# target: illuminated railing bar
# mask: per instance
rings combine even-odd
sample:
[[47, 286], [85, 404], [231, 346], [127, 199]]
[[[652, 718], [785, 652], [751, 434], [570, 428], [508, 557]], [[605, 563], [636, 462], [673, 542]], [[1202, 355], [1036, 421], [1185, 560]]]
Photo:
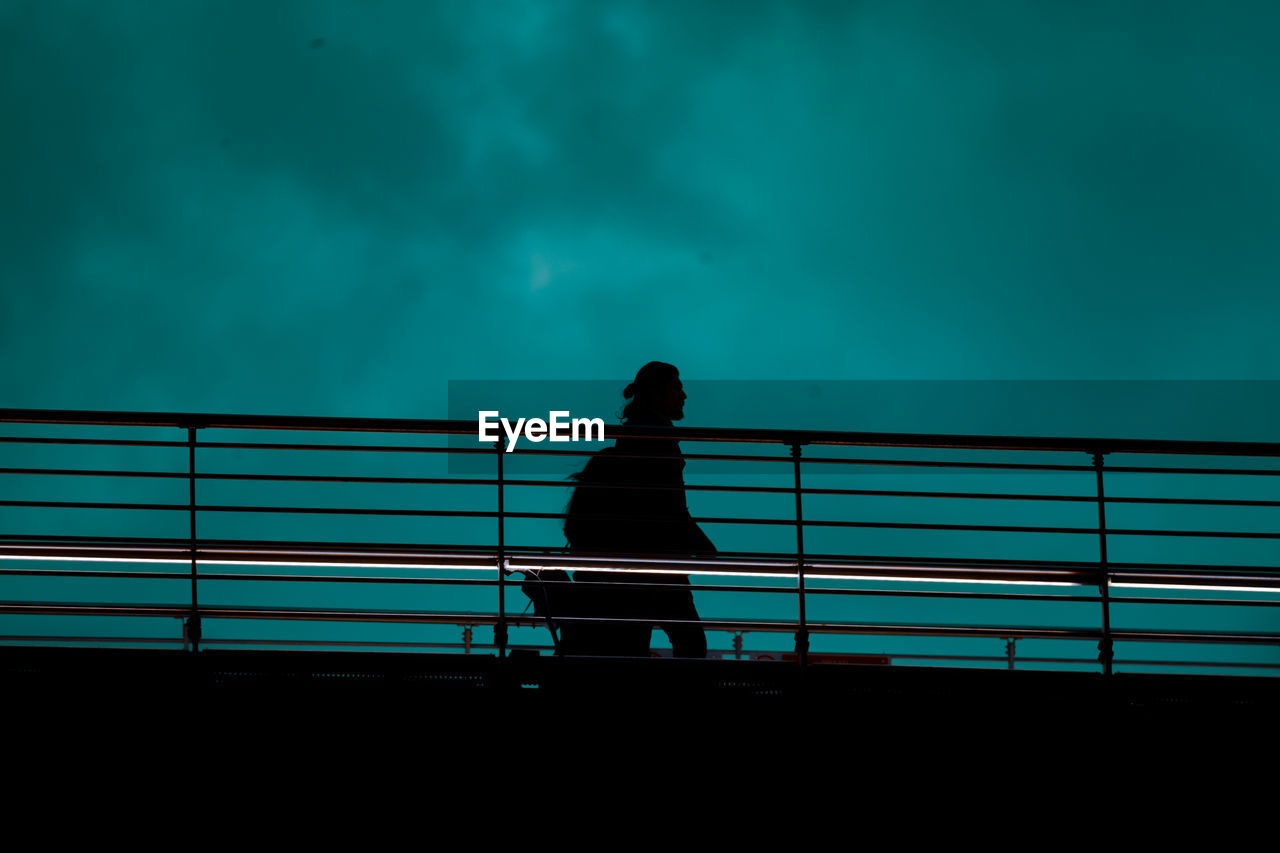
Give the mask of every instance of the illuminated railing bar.
[[0, 559], [30, 561], [60, 561], [83, 562], [124, 563], [156, 563], [190, 565], [190, 559], [127, 557], [77, 556], [29, 555], [10, 555], [0, 554]]
[[941, 578], [925, 576], [882, 576], [857, 574], [853, 575], [831, 575], [816, 573], [806, 573], [807, 578], [838, 580], [863, 580], [889, 582], [947, 583], [968, 584], [1015, 585], [1069, 587], [1086, 585], [1083, 581], [1007, 580], [979, 578]]
[[[570, 567], [595, 571], [709, 575], [714, 576], [751, 576], [793, 578], [798, 572], [782, 563], [747, 561], [632, 560], [620, 557], [606, 562], [588, 558], [576, 558], [569, 561], [542, 561], [508, 560], [504, 565], [508, 571], [538, 571], [550, 568]], [[1073, 586], [1088, 583], [1084, 580], [1067, 580], [1068, 572], [1040, 571], [1036, 573], [1063, 575], [1063, 580], [994, 578], [969, 573], [995, 573], [1009, 570], [972, 568], [962, 572], [950, 567], [821, 563], [808, 565], [815, 571], [805, 573], [815, 579], [894, 581], [930, 583], [977, 583], [1011, 585]], [[207, 556], [196, 556], [197, 565], [258, 565], [262, 566], [394, 568], [440, 570], [491, 571], [495, 568], [490, 561], [458, 562], [417, 562], [409, 554], [404, 561], [338, 560], [300, 559], [297, 551], [263, 551], [210, 549]], [[126, 554], [115, 556], [88, 553], [72, 555], [28, 554], [0, 554], [0, 559], [41, 561], [190, 564], [190, 557], [145, 557]], [[316, 556], [388, 557], [385, 553], [328, 551], [312, 553]], [[944, 573], [948, 576], [904, 573], [911, 570]], [[296, 559], [252, 559], [270, 554]], [[245, 555], [237, 559], [218, 559], [212, 555], [226, 556], [231, 554]], [[901, 574], [879, 574], [875, 572], [905, 572]], [[759, 567], [775, 571], [758, 571]], [[72, 550], [91, 550], [78, 547]]]
[[[495, 569], [490, 560], [458, 558], [452, 563], [447, 555], [405, 555], [402, 560], [387, 560], [387, 552], [332, 551], [308, 552], [273, 550], [209, 549], [195, 559], [198, 565], [231, 565], [476, 571], [489, 572]], [[1077, 586], [1094, 584], [1079, 571], [1029, 570], [1042, 577], [1023, 579], [983, 575], [1012, 573], [1009, 569], [976, 567], [962, 568], [925, 565], [848, 564], [810, 563], [807, 576], [821, 580], [1051, 586]], [[511, 559], [504, 564], [507, 571], [539, 571], [551, 568], [573, 568], [605, 572], [794, 578], [798, 572], [783, 562], [662, 560], [618, 558], [605, 561], [589, 558], [559, 558], [552, 560]], [[1258, 585], [1259, 578], [1245, 576], [1225, 578], [1195, 574], [1166, 576], [1168, 583], [1150, 579], [1110, 581], [1113, 587], [1242, 591], [1280, 593], [1280, 580], [1269, 586]], [[173, 557], [141, 556], [156, 553], [156, 549], [109, 549], [113, 551], [136, 551], [138, 555], [128, 553], [106, 555], [85, 546], [71, 546], [62, 550], [87, 552], [75, 554], [21, 553], [0, 554], [4, 560], [72, 562], [190, 564], [190, 557], [173, 548]], [[306, 557], [380, 557], [384, 559], [307, 559]], [[1199, 580], [1210, 580], [1214, 583], [1195, 583]]]
[[197, 558], [197, 565], [253, 565], [262, 566], [327, 567], [343, 568], [348, 567], [393, 569], [397, 568], [443, 570], [494, 571], [494, 565], [471, 565], [399, 562], [395, 563], [354, 562], [294, 561], [275, 560], [265, 561], [241, 560], [214, 560]]
[[[572, 567], [592, 571], [611, 571], [622, 574], [669, 575], [719, 575], [735, 578], [749, 573], [754, 578], [795, 578], [795, 573], [773, 573], [773, 571], [755, 571], [748, 573], [707, 569], [690, 570], [685, 567], [676, 567], [672, 569], [662, 566], [623, 566], [604, 564], [596, 564], [578, 564]], [[561, 565], [529, 565], [511, 566], [511, 571], [542, 571], [546, 569], [561, 569]]]
[[[224, 560], [196, 558], [196, 565], [226, 565], [316, 567], [329, 567], [342, 568], [346, 567], [395, 569], [400, 568], [446, 570], [494, 571], [494, 565], [471, 565], [399, 562], [395, 563], [303, 561], [265, 560]], [[192, 559], [158, 558], [148, 558], [127, 556], [115, 557], [93, 556], [13, 555], [0, 555], [0, 559], [31, 561], [60, 561], [126, 564], [133, 563], [154, 563], [190, 565]]]

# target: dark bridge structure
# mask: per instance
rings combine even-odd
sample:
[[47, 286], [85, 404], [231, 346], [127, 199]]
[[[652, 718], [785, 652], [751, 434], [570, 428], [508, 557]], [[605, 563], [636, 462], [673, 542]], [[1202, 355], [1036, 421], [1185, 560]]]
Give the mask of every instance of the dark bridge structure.
[[[930, 704], [1128, 709], [1276, 708], [1280, 703], [1280, 561], [1274, 560], [1280, 444], [913, 434], [757, 429], [607, 427], [606, 437], [676, 438], [691, 466], [758, 466], [765, 483], [689, 476], [689, 502], [764, 500], [772, 511], [695, 517], [716, 541], [762, 543], [760, 547], [723, 548], [713, 560], [659, 560], [633, 554], [571, 556], [557, 539], [569, 481], [512, 472], [515, 459], [536, 456], [579, 465], [593, 450], [570, 445], [479, 446], [472, 421], [4, 409], [0, 467], [0, 678], [29, 695], [79, 693], [103, 689], [163, 692], [181, 688], [212, 696], [331, 695], [448, 697], [508, 703], [597, 694], [680, 695], [747, 705], [799, 698], [876, 709]], [[708, 660], [571, 658], [556, 653], [556, 621], [534, 616], [519, 585], [545, 568], [689, 574], [713, 651]], [[978, 536], [979, 549], [1012, 537], [1040, 555], [910, 553], [925, 536]], [[1232, 528], [1118, 526], [1119, 510], [1180, 513], [1199, 508]], [[944, 473], [1011, 475], [1012, 489], [979, 491], [924, 488]], [[928, 509], [904, 519], [831, 508], [846, 499]], [[863, 473], [897, 478], [896, 488], [835, 488], [829, 473]], [[900, 553], [832, 546], [887, 532], [900, 537]], [[1169, 559], [1125, 559], [1117, 543], [1146, 542]], [[1030, 519], [1013, 509], [973, 524], [973, 506], [1036, 507]], [[472, 476], [441, 470], [441, 461], [466, 457]], [[1045, 523], [1034, 513], [1069, 511], [1073, 524]], [[1048, 475], [1072, 487], [1028, 491]], [[415, 526], [431, 527], [431, 537], [408, 536]], [[727, 530], [765, 531], [734, 540]]]

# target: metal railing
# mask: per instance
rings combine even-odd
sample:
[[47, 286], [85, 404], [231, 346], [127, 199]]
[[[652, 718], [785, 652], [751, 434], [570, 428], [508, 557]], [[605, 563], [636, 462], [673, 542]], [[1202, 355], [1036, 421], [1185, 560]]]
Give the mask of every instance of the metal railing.
[[[548, 651], [546, 640], [512, 643], [510, 628], [545, 629], [546, 621], [512, 609], [526, 604], [514, 574], [549, 568], [689, 574], [699, 594], [788, 597], [787, 612], [748, 618], [729, 613], [703, 614], [702, 627], [733, 639], [726, 657], [748, 657], [742, 637], [792, 635], [793, 657], [802, 665], [863, 652], [903, 660], [959, 665], [1090, 666], [1109, 676], [1119, 663], [1134, 670], [1185, 666], [1262, 674], [1280, 672], [1280, 634], [1271, 629], [1280, 599], [1280, 566], [1227, 560], [1190, 562], [1114, 560], [1114, 543], [1133, 538], [1268, 543], [1280, 538], [1273, 520], [1252, 531], [1109, 526], [1107, 509], [1129, 506], [1246, 508], [1273, 512], [1280, 500], [1251, 497], [1205, 498], [1115, 494], [1115, 478], [1124, 475], [1280, 482], [1280, 444], [899, 434], [793, 430], [608, 427], [606, 438], [671, 439], [700, 446], [751, 445], [771, 453], [684, 453], [684, 460], [757, 464], [779, 470], [788, 482], [763, 485], [689, 482], [688, 494], [789, 496], [794, 510], [785, 517], [730, 515], [694, 517], [700, 524], [741, 528], [792, 528], [794, 547], [723, 550], [713, 559], [663, 559], [638, 554], [574, 554], [551, 542], [513, 543], [507, 533], [515, 520], [558, 524], [564, 513], [510, 509], [511, 489], [558, 490], [558, 504], [572, 481], [514, 477], [504, 470], [507, 449], [405, 443], [476, 434], [475, 422], [455, 421], [59, 411], [4, 409], [0, 421], [21, 434], [0, 435], [0, 448], [24, 463], [37, 447], [95, 449], [162, 448], [185, 457], [182, 469], [16, 464], [0, 468], [0, 505], [10, 520], [0, 526], [1, 579], [22, 579], [50, 596], [3, 596], [0, 613], [8, 617], [144, 617], [183, 620], [181, 638], [0, 629], [0, 643], [181, 644], [193, 651], [214, 645], [490, 650], [503, 658], [514, 645]], [[1094, 559], [946, 557], [819, 550], [804, 534], [821, 530], [979, 533], [986, 537], [1037, 533], [1097, 540]], [[487, 543], [389, 542], [374, 538], [317, 537], [207, 536], [210, 518], [234, 516], [431, 520], [492, 524]], [[816, 499], [836, 497], [930, 502], [1055, 504], [1096, 507], [1096, 524], [988, 524], [816, 517], [809, 508]], [[479, 454], [493, 459], [492, 477], [229, 471], [205, 463], [222, 451], [284, 459], [300, 454]], [[422, 504], [368, 507], [201, 501], [203, 493], [216, 483], [264, 486], [275, 483], [445, 490], [488, 489], [492, 508], [424, 508]], [[200, 596], [213, 585], [242, 583], [373, 586], [492, 596], [488, 609], [364, 607], [218, 602]], [[1043, 472], [1089, 478], [1091, 489], [1083, 494], [820, 487], [808, 475], [820, 467], [830, 470]], [[815, 617], [810, 605], [816, 602], [932, 602], [932, 606], [988, 603], [1078, 605], [1091, 609], [1091, 623], [1066, 625], [862, 620]], [[449, 626], [462, 630], [462, 642], [400, 639], [205, 637], [208, 620]], [[46, 488], [88, 478], [119, 484], [143, 480], [185, 485], [185, 500], [85, 500], [80, 494], [31, 497], [17, 488], [23, 482]], [[185, 519], [182, 535], [126, 535], [29, 529], [82, 511]], [[183, 582], [188, 592], [177, 601], [68, 600], [52, 594], [74, 581]], [[935, 649], [811, 648], [814, 639], [870, 637], [1003, 643], [1003, 650]], [[1199, 608], [1234, 614], [1228, 627], [1117, 625], [1117, 608], [1156, 607], [1163, 622]], [[1147, 643], [1263, 649], [1251, 659], [1158, 658], [1143, 652]], [[209, 440], [210, 432], [272, 436], [286, 430], [363, 435], [362, 441]], [[1086, 642], [1088, 655], [1014, 655], [1017, 642]], [[1229, 465], [1106, 464], [1116, 457], [1230, 457]], [[523, 446], [514, 453], [586, 458], [589, 450], [550, 450]], [[67, 429], [112, 429], [111, 436], [49, 434]], [[970, 459], [974, 451], [1011, 454], [1020, 461]], [[492, 629], [492, 642], [475, 641], [475, 628]], [[601, 617], [565, 615], [559, 621], [600, 621]], [[1117, 643], [1131, 647], [1134, 655], [1117, 656]], [[151, 568], [87, 568], [102, 563]], [[176, 430], [181, 438], [143, 435]], [[1084, 456], [1080, 462], [1062, 462], [1062, 454]], [[1125, 592], [1145, 588], [1161, 591], [1160, 595]], [[944, 458], [912, 458], [921, 450]]]

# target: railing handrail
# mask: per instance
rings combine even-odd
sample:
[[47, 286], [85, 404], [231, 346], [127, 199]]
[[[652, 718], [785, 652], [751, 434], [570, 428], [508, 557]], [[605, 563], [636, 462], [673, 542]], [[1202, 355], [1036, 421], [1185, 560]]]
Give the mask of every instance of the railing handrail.
[[[669, 438], [681, 441], [704, 441], [895, 447], [1123, 453], [1280, 457], [1280, 442], [1194, 441], [1170, 439], [1129, 439], [1098, 437], [1043, 437], [784, 429], [701, 427], [647, 427], [605, 424], [605, 438]], [[126, 412], [0, 408], [0, 423], [79, 424], [105, 426], [139, 426], [191, 428], [274, 429], [442, 434], [476, 434], [477, 423], [467, 420], [374, 418], [155, 412]]]
[[[0, 557], [15, 559], [100, 559], [117, 562], [145, 561], [190, 563], [190, 573], [3, 570], [3, 576], [159, 578], [191, 581], [190, 605], [137, 605], [1, 601], [0, 613], [121, 614], [186, 617], [184, 640], [198, 651], [202, 616], [377, 621], [492, 624], [499, 656], [506, 656], [508, 625], [538, 624], [539, 620], [508, 613], [505, 598], [509, 573], [544, 568], [576, 569], [583, 560], [599, 571], [664, 571], [687, 574], [795, 577], [799, 619], [778, 621], [701, 619], [708, 630], [742, 631], [795, 631], [796, 655], [804, 666], [811, 632], [1002, 637], [1062, 637], [1060, 628], [1033, 629], [1023, 626], [901, 624], [812, 620], [805, 609], [811, 595], [868, 595], [1066, 601], [1068, 596], [808, 587], [805, 580], [940, 581], [1097, 585], [1099, 597], [1069, 596], [1074, 601], [1099, 603], [1101, 627], [1071, 629], [1072, 639], [1100, 640], [1098, 661], [1110, 676], [1113, 641], [1165, 640], [1276, 645], [1280, 635], [1253, 632], [1116, 630], [1110, 623], [1111, 603], [1162, 603], [1161, 598], [1112, 596], [1112, 587], [1158, 586], [1273, 593], [1280, 590], [1280, 568], [1246, 566], [1230, 577], [1189, 565], [1110, 562], [1107, 538], [1125, 535], [1276, 539], [1275, 532], [1129, 528], [1106, 524], [1107, 503], [1196, 503], [1280, 507], [1280, 501], [1125, 497], [1108, 496], [1102, 485], [1104, 472], [1280, 474], [1278, 466], [1236, 469], [1104, 466], [1106, 453], [1135, 453], [1280, 458], [1280, 443], [930, 434], [818, 430], [605, 425], [604, 439], [635, 438], [701, 442], [734, 442], [781, 445], [791, 452], [772, 455], [689, 453], [681, 458], [786, 462], [791, 470], [791, 487], [727, 489], [795, 494], [794, 518], [688, 516], [694, 522], [795, 526], [795, 548], [758, 555], [778, 564], [735, 563], [746, 553], [722, 552], [708, 564], [618, 552], [565, 554], [506, 542], [505, 522], [515, 519], [561, 519], [565, 514], [507, 509], [503, 498], [505, 486], [572, 486], [558, 481], [512, 479], [504, 475], [505, 442], [485, 442], [474, 447], [422, 446], [410, 441], [389, 443], [271, 443], [199, 440], [200, 429], [313, 431], [477, 436], [478, 423], [469, 420], [365, 418], [25, 409], [0, 409], [0, 423], [183, 429], [185, 441], [166, 441], [71, 437], [0, 436], [3, 441], [183, 447], [187, 450], [186, 472], [146, 472], [91, 469], [3, 468], [0, 473], [27, 475], [161, 476], [188, 479], [186, 503], [130, 503], [98, 501], [2, 500], [0, 505], [31, 508], [187, 511], [190, 536], [147, 541], [133, 537], [0, 536]], [[494, 614], [358, 611], [341, 608], [264, 608], [201, 604], [196, 581], [283, 580], [284, 576], [198, 571], [198, 565], [248, 563], [262, 566], [321, 557], [338, 543], [265, 543], [281, 551], [247, 551], [244, 559], [217, 553], [219, 541], [243, 548], [248, 540], [210, 540], [197, 535], [197, 515], [223, 511], [363, 516], [460, 517], [496, 520], [496, 547], [468, 547], [452, 555], [465, 563], [416, 567], [494, 570], [494, 580], [343, 576], [287, 578], [300, 581], [416, 583], [498, 588], [498, 605]], [[892, 557], [876, 559], [813, 553], [805, 545], [804, 530], [825, 527], [999, 532], [1088, 534], [1099, 537], [1098, 561], [1045, 561]], [[496, 465], [496, 479], [372, 477], [226, 473], [197, 471], [197, 448], [379, 450], [491, 455]], [[1098, 525], [1068, 527], [815, 519], [803, 510], [802, 497], [821, 494], [874, 496], [1065, 500], [1097, 503]], [[496, 486], [497, 511], [198, 503], [196, 483], [216, 479], [275, 480]], [[1093, 496], [811, 488], [801, 481], [801, 464], [833, 463], [1039, 469], [1088, 474], [1097, 482]], [[837, 454], [801, 454], [805, 445], [1085, 453], [1091, 465], [839, 458]], [[365, 553], [326, 558], [324, 565], [412, 566], [424, 555], [408, 552], [370, 561]], [[1170, 603], [1280, 605], [1280, 601], [1183, 598]], [[786, 592], [776, 584], [766, 588], [718, 583], [694, 588], [738, 592]], [[595, 451], [521, 447], [520, 454], [589, 455]], [[561, 616], [557, 621], [615, 621], [623, 617]], [[401, 549], [388, 543], [355, 543], [359, 549]], [[644, 483], [616, 483], [619, 489], [651, 488]], [[533, 584], [552, 586], [560, 582], [533, 575]], [[662, 584], [624, 581], [636, 587]]]

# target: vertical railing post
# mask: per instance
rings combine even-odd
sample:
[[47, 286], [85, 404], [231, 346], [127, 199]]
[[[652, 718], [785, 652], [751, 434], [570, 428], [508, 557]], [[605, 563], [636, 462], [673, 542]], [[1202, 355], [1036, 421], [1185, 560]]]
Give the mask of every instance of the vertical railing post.
[[505, 519], [504, 496], [504, 469], [505, 439], [500, 439], [495, 444], [497, 456], [497, 563], [498, 575], [498, 613], [494, 631], [494, 636], [500, 660], [505, 658], [507, 648], [507, 625], [505, 617]]
[[1098, 659], [1102, 666], [1104, 676], [1111, 676], [1113, 653], [1110, 621], [1109, 578], [1106, 530], [1105, 501], [1103, 478], [1103, 457], [1106, 451], [1094, 451], [1092, 454], [1096, 478], [1096, 487], [1098, 502], [1098, 513], [1100, 556], [1099, 589], [1100, 593], [1102, 626], [1102, 639], [1098, 645], [1099, 653]]
[[803, 523], [800, 464], [801, 460], [801, 442], [794, 441], [790, 444], [793, 461], [796, 522], [796, 545], [798, 577], [798, 604], [799, 626], [795, 636], [795, 648], [801, 667], [807, 666], [809, 643], [806, 610]]
[[189, 543], [190, 561], [191, 607], [184, 638], [190, 640], [192, 652], [198, 652], [202, 635], [201, 622], [198, 605], [197, 564], [196, 490], [196, 466], [195, 455], [197, 426], [187, 426], [188, 442], [189, 470], [188, 474], [189, 488]]

